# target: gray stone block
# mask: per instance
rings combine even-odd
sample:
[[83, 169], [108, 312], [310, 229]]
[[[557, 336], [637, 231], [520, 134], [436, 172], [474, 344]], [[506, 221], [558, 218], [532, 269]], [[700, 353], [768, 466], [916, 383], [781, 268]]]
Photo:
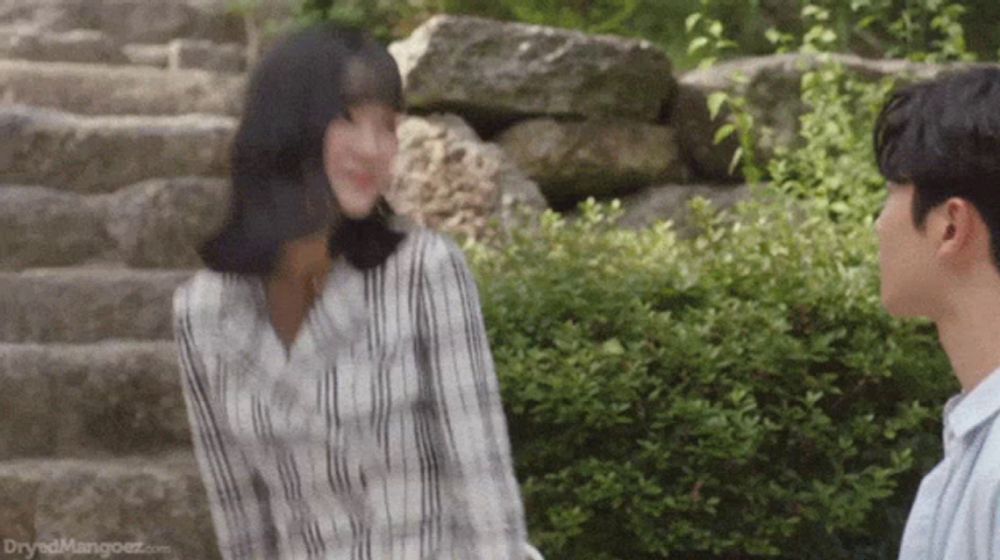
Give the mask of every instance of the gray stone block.
[[116, 243], [107, 230], [103, 209], [94, 199], [73, 193], [39, 187], [0, 186], [0, 268], [14, 270], [32, 267], [61, 266], [84, 263], [94, 259], [98, 259], [108, 251], [115, 249]]
[[245, 48], [237, 44], [227, 44], [221, 45], [205, 40], [177, 39], [170, 42], [167, 49], [168, 57], [167, 67], [172, 70], [181, 69], [200, 69], [218, 72], [239, 72], [244, 70]]
[[230, 11], [228, 0], [0, 0], [0, 23], [19, 22], [43, 31], [58, 32], [81, 28], [98, 30], [121, 43], [137, 42], [162, 43], [178, 37], [209, 39], [219, 42], [240, 41], [245, 37], [239, 18]]
[[128, 44], [122, 47], [123, 53], [130, 63], [137, 65], [151, 66], [161, 68], [167, 68], [169, 59], [169, 49], [168, 45]]
[[90, 117], [20, 106], [0, 107], [0, 181], [55, 187], [83, 193], [106, 192], [146, 179], [160, 177], [225, 175], [228, 169], [230, 143], [235, 132], [236, 120], [230, 117], [202, 115], [164, 116], [114, 116]]
[[583, 121], [561, 122], [548, 118], [522, 121], [497, 136], [497, 141], [521, 169], [540, 185], [547, 198], [555, 205], [562, 206], [593, 196], [602, 197], [625, 193], [655, 182], [685, 180], [688, 173], [681, 158], [674, 130], [669, 127], [619, 119], [596, 119]]
[[164, 71], [156, 68], [136, 66], [119, 66], [3, 60], [0, 64], [0, 104], [7, 105], [21, 103], [90, 115], [175, 115], [187, 113], [204, 113], [226, 115], [238, 114], [243, 98], [243, 77], [234, 75], [213, 73], [197, 70]]
[[0, 383], [5, 389], [0, 395], [0, 456], [9, 458], [55, 456], [89, 457], [154, 452], [190, 445], [190, 434], [181, 389], [174, 341], [134, 342], [110, 340], [92, 344], [0, 344]]
[[674, 86], [670, 61], [662, 50], [647, 42], [611, 36], [596, 36], [574, 31], [468, 17], [434, 16], [404, 40], [390, 45], [390, 51], [396, 59], [404, 79], [407, 104], [412, 109], [457, 113], [479, 126], [485, 121], [510, 121], [529, 116], [618, 116], [650, 121], [657, 119], [664, 101], [671, 97]]
[[[67, 459], [24, 459], [0, 462], [0, 522], [6, 538], [13, 541], [48, 544], [61, 539], [99, 543], [140, 542], [163, 551], [148, 557], [167, 560], [214, 560], [219, 558], [212, 522], [207, 506], [207, 498], [192, 455], [188, 450], [164, 455], [97, 460]], [[64, 553], [40, 556], [63, 559], [79, 558], [80, 554]], [[121, 553], [111, 557], [125, 557]]]
[[177, 286], [192, 275], [192, 270], [143, 270], [83, 267], [68, 269], [35, 269], [19, 272], [0, 272], [0, 342], [93, 342], [109, 338], [137, 340], [166, 340], [172, 338], [171, 297]]
[[150, 180], [119, 191], [106, 197], [103, 205], [107, 228], [117, 243], [118, 258], [131, 267], [196, 268], [202, 265], [195, 248], [221, 227], [228, 213], [230, 190], [227, 179], [185, 178]]
[[119, 45], [99, 31], [89, 30], [73, 30], [68, 32], [58, 33], [32, 32], [0, 32], [0, 57], [38, 61], [113, 64], [123, 64], [128, 62]]

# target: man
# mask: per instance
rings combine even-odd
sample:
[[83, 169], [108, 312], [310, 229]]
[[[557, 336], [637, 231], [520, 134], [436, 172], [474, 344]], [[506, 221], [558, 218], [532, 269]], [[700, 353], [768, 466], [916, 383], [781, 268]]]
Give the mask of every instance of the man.
[[1000, 323], [1000, 68], [975, 68], [914, 85], [896, 92], [884, 107], [875, 128], [875, 152], [881, 172], [888, 181], [888, 199], [875, 227], [879, 238], [882, 302], [890, 314], [900, 317], [926, 317], [933, 321], [962, 390], [947, 402], [944, 412], [944, 458], [922, 481], [902, 538], [900, 560], [1000, 560]]

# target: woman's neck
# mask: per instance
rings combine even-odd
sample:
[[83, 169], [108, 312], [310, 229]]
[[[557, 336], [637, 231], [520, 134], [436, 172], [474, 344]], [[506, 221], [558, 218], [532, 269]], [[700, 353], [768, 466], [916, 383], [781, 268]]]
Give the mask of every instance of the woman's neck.
[[281, 260], [269, 279], [273, 285], [297, 288], [308, 288], [325, 278], [332, 266], [333, 262], [329, 255], [327, 235], [314, 235], [307, 237], [290, 241], [283, 247]]

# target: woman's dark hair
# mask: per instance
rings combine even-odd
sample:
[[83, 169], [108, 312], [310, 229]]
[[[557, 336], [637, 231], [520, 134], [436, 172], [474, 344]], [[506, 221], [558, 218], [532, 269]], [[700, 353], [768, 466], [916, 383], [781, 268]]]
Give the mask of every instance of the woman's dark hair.
[[391, 207], [381, 198], [370, 216], [355, 220], [341, 214], [323, 166], [323, 141], [329, 123], [346, 115], [349, 107], [363, 101], [377, 101], [402, 112], [404, 106], [401, 79], [396, 63], [386, 50], [363, 31], [327, 23], [311, 26], [282, 39], [257, 65], [249, 82], [241, 121], [231, 149], [231, 179], [232, 195], [227, 219], [219, 232], [200, 246], [197, 252], [208, 267], [216, 271], [268, 275], [274, 268], [284, 242], [331, 227], [330, 247], [331, 257], [342, 255], [353, 265], [362, 269], [378, 266], [388, 258], [405, 235], [390, 228]]
[[875, 126], [874, 147], [879, 169], [885, 178], [898, 184], [913, 184], [915, 189], [914, 203], [912, 211], [915, 226], [922, 228], [930, 211], [953, 196], [968, 200], [982, 216], [989, 229], [994, 263], [1000, 268], [1000, 67], [981, 67], [973, 69], [949, 73], [932, 80], [910, 85], [895, 92], [883, 107]]

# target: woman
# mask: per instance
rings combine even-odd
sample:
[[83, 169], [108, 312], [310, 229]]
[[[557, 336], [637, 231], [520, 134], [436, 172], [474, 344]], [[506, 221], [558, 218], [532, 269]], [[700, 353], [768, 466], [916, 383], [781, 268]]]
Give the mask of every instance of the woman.
[[526, 538], [521, 500], [511, 463], [507, 430], [475, 286], [460, 249], [447, 238], [424, 229], [401, 230], [381, 195], [389, 183], [397, 142], [394, 129], [403, 105], [399, 71], [389, 54], [362, 32], [323, 24], [289, 36], [264, 58], [251, 78], [244, 115], [232, 148], [232, 199], [228, 221], [199, 251], [209, 270], [200, 270], [174, 293], [174, 325], [194, 449], [208, 496], [222, 558], [438, 559], [524, 558]]

